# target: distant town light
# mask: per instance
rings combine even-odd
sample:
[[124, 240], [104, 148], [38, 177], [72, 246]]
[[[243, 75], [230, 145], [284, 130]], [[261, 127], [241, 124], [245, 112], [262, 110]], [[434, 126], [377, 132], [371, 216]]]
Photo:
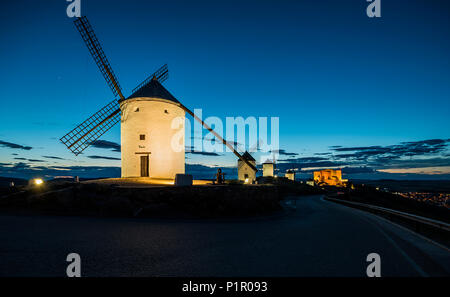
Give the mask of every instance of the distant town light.
[[39, 178], [35, 178], [37, 179], [34, 179], [34, 183], [35, 185], [39, 186], [43, 184], [43, 180]]
[[245, 181], [245, 183], [248, 183], [249, 182], [249, 178], [246, 178]]

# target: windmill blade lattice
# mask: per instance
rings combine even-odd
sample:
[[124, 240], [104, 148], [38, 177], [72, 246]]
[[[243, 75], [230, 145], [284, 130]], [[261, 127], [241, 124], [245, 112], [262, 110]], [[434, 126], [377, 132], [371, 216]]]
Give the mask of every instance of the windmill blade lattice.
[[64, 136], [59, 140], [62, 142], [76, 155], [78, 155], [82, 152], [93, 142], [99, 138], [116, 124], [120, 121], [120, 108], [117, 100], [114, 100], [108, 104]]
[[154, 73], [148, 77], [141, 83], [135, 88], [132, 91], [132, 93], [134, 93], [138, 91], [146, 85], [151, 81], [154, 76], [158, 80], [160, 84], [161, 83], [168, 79], [169, 73], [167, 64], [166, 64], [161, 67]]
[[121, 99], [124, 99], [120, 85], [119, 85], [117, 77], [112, 69], [108, 60], [87, 18], [84, 15], [83, 17], [77, 18], [74, 22], [75, 25], [82, 37], [100, 71], [104, 77], [107, 83], [111, 89], [115, 96], [119, 95]]

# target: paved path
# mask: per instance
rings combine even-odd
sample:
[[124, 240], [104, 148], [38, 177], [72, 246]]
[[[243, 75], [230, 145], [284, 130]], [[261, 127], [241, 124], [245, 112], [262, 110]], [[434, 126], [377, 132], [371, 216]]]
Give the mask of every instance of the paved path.
[[371, 214], [322, 200], [320, 196], [299, 197], [296, 211], [286, 215], [255, 219], [227, 220], [167, 220], [65, 217], [47, 216], [0, 216], [0, 276], [65, 276], [67, 254], [74, 252], [81, 254], [83, 276], [366, 276], [366, 255], [375, 252], [381, 256], [382, 276], [450, 276], [450, 252], [413, 233]]

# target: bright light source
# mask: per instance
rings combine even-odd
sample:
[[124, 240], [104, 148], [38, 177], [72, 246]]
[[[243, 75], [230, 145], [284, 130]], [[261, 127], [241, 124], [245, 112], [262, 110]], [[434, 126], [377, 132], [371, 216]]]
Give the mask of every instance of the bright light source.
[[249, 178], [246, 178], [245, 181], [245, 183], [248, 183], [249, 182]]
[[37, 179], [34, 179], [34, 183], [35, 185], [39, 186], [43, 184], [43, 180], [39, 178], [35, 178]]

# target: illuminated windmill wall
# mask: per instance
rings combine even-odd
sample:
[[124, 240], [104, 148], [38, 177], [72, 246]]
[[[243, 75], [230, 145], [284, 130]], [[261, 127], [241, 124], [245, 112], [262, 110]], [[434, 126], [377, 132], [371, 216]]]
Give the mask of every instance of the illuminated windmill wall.
[[179, 102], [155, 78], [128, 98], [120, 103], [121, 113], [121, 139], [122, 177], [135, 177], [174, 178], [176, 174], [185, 172], [185, 154], [184, 143], [185, 131], [184, 127], [185, 111], [179, 107]]
[[[244, 162], [240, 159], [238, 159], [238, 178], [239, 180], [244, 182], [245, 183], [253, 183], [256, 179], [256, 172], [251, 168]], [[256, 160], [247, 152], [246, 152], [242, 155], [244, 159], [245, 159], [251, 164], [255, 166], [256, 166]]]

